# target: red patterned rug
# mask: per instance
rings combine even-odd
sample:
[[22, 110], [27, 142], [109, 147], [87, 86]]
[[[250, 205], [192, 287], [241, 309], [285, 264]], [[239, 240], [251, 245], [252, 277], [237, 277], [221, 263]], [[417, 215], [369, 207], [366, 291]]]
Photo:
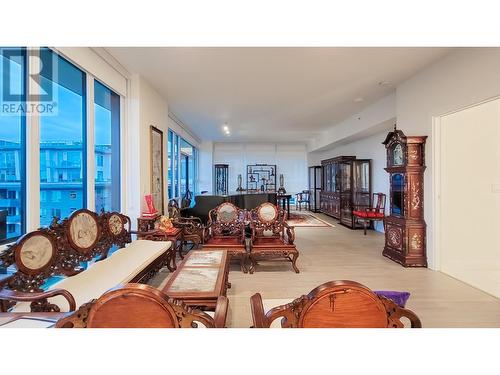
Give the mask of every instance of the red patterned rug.
[[334, 227], [334, 225], [327, 222], [321, 219], [320, 219], [308, 212], [292, 211], [294, 212], [290, 212], [290, 217], [287, 223], [292, 226], [301, 227]]

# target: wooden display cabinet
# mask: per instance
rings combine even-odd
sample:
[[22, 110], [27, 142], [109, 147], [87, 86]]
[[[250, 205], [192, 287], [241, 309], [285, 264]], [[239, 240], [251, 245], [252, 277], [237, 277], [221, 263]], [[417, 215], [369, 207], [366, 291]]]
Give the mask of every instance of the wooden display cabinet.
[[227, 195], [228, 193], [229, 166], [228, 164], [214, 164], [214, 195]]
[[368, 159], [358, 159], [354, 156], [340, 156], [335, 158], [324, 160], [322, 161], [323, 175], [323, 188], [320, 194], [320, 204], [321, 212], [340, 220], [340, 223], [354, 230], [357, 225], [352, 213], [355, 209], [362, 210], [371, 206], [371, 179], [370, 173], [371, 161]]
[[390, 187], [390, 214], [385, 219], [385, 243], [383, 255], [406, 267], [427, 267], [426, 246], [426, 224], [424, 220], [424, 189], [425, 154], [424, 149], [427, 136], [405, 136], [403, 132], [395, 128], [394, 131], [390, 132], [383, 143], [387, 151], [387, 166], [385, 170], [389, 173]]
[[309, 176], [308, 183], [309, 181], [310, 204], [310, 210], [313, 212], [320, 212], [320, 198], [322, 187], [322, 166], [309, 166]]

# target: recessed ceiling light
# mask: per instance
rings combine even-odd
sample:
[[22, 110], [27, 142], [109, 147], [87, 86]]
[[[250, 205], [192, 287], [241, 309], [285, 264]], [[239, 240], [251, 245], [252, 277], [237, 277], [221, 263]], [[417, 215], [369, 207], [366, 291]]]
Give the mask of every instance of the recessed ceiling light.
[[224, 125], [223, 128], [224, 131], [227, 132], [229, 131], [229, 127], [226, 125]]
[[381, 81], [377, 84], [380, 86], [387, 86], [391, 84], [391, 82], [389, 81]]
[[358, 97], [353, 100], [356, 104], [357, 103], [363, 102], [364, 98], [362, 97]]

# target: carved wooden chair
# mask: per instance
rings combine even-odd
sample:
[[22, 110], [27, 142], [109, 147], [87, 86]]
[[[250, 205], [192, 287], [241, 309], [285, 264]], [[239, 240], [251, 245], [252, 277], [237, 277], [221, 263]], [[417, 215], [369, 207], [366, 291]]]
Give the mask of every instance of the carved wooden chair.
[[81, 306], [77, 311], [57, 322], [55, 328], [196, 328], [201, 325], [208, 328], [224, 328], [226, 320], [228, 305], [228, 299], [223, 296], [219, 297], [213, 317], [203, 311], [188, 307], [181, 301], [170, 298], [159, 290], [148, 285], [129, 283], [106, 292], [99, 298]]
[[185, 194], [182, 198], [181, 203], [181, 208], [186, 208], [190, 207], [192, 199], [192, 192], [189, 191], [189, 189], [187, 189]]
[[377, 295], [367, 287], [353, 281], [342, 280], [328, 282], [317, 287], [308, 294], [296, 299], [289, 303], [272, 308], [265, 313], [264, 305], [261, 295], [257, 293], [251, 297], [251, 309], [255, 328], [270, 328], [274, 320], [281, 318], [281, 328], [404, 328], [401, 318], [407, 318], [410, 322], [412, 328], [421, 328], [422, 324], [416, 314], [409, 310], [399, 306], [391, 300]]
[[271, 203], [264, 203], [259, 206], [250, 212], [251, 244], [251, 249], [249, 257], [251, 261], [250, 273], [254, 272], [258, 259], [261, 258], [268, 260], [285, 260], [290, 261], [295, 272], [299, 273], [296, 263], [299, 253], [294, 243], [295, 237], [294, 227], [288, 225], [286, 221], [286, 213], [281, 209]]
[[247, 273], [246, 263], [248, 258], [245, 241], [245, 229], [246, 211], [240, 209], [233, 204], [228, 202], [224, 202], [209, 212], [209, 217], [205, 232], [203, 249], [223, 249], [227, 251], [229, 256], [233, 258], [239, 258], [241, 271]]
[[304, 204], [310, 211], [310, 194], [309, 190], [304, 190], [301, 192], [296, 194], [296, 208], [297, 210], [297, 207], [300, 212], [302, 208], [302, 204]]
[[356, 221], [362, 221], [364, 230], [364, 235], [366, 235], [367, 228], [369, 223], [376, 221], [381, 221], [384, 225], [385, 211], [386, 195], [382, 193], [373, 193], [372, 198], [372, 202], [373, 207], [364, 208], [360, 208], [353, 210], [353, 216]]
[[190, 250], [198, 246], [204, 242], [204, 227], [202, 222], [200, 218], [194, 217], [182, 217], [177, 201], [173, 199], [169, 201], [168, 208], [169, 217], [171, 218], [174, 226], [183, 229], [183, 245], [179, 247], [179, 255], [183, 260], [183, 250], [184, 246], [189, 242], [192, 244]]

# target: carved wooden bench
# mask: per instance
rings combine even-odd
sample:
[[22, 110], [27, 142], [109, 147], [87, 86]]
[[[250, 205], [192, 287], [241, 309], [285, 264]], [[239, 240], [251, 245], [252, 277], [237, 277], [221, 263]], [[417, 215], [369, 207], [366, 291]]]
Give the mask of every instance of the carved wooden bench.
[[[5, 266], [15, 265], [17, 271], [0, 285], [0, 297], [2, 312], [10, 308], [11, 312], [72, 311], [85, 303], [98, 297], [108, 290], [118, 285], [130, 282], [145, 282], [169, 262], [171, 255], [171, 243], [140, 240], [131, 241], [130, 218], [117, 212], [96, 214], [86, 209], [75, 211], [68, 219], [59, 222], [56, 218], [50, 226], [27, 234], [0, 255], [0, 262]], [[61, 280], [45, 290], [44, 285], [48, 279], [54, 276], [66, 276]], [[96, 262], [84, 270], [79, 264], [89, 262], [97, 258]], [[120, 247], [108, 258], [108, 253], [113, 246]]]
[[343, 280], [324, 283], [311, 291], [308, 295], [304, 295], [292, 301], [276, 301], [269, 307], [269, 301], [263, 300], [261, 295], [257, 293], [251, 297], [251, 306], [254, 328], [388, 328], [401, 328], [405, 326], [400, 318], [407, 318], [410, 322], [412, 328], [421, 328], [422, 325], [417, 315], [410, 310], [401, 307], [391, 300], [376, 294], [368, 288], [354, 281]]

